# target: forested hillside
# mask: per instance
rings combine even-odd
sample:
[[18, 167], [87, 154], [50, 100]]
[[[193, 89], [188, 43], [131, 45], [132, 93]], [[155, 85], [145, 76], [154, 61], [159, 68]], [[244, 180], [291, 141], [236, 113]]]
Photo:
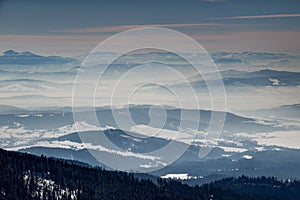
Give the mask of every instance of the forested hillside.
[[28, 154], [7, 151], [0, 149], [0, 199], [17, 199], [85, 199], [117, 200], [128, 199], [147, 200], [153, 199], [158, 200], [173, 199], [234, 199], [276, 199], [276, 196], [286, 199], [295, 199], [293, 195], [299, 195], [300, 182], [286, 182], [278, 181], [273, 178], [264, 178], [251, 179], [247, 177], [241, 177], [237, 179], [231, 178], [222, 180], [201, 186], [191, 187], [176, 181], [157, 178], [157, 181], [153, 182], [149, 179], [139, 179], [135, 178], [134, 174], [116, 171], [109, 171], [98, 168], [87, 167], [76, 162], [60, 160], [43, 156], [39, 157]]

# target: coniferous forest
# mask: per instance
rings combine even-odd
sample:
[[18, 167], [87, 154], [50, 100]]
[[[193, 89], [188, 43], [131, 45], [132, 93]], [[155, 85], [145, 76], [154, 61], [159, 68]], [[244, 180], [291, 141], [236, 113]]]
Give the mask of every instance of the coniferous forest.
[[135, 178], [134, 174], [116, 171], [109, 171], [99, 168], [94, 168], [75, 162], [31, 155], [26, 153], [11, 152], [0, 149], [0, 200], [10, 199], [14, 200], [29, 199], [40, 199], [44, 200], [65, 199], [83, 199], [120, 200], [124, 199], [148, 200], [153, 199], [158, 200], [173, 199], [186, 199], [190, 200], [197, 199], [252, 199], [296, 199], [300, 197], [300, 182], [294, 181], [280, 181], [270, 177], [249, 178], [244, 176], [237, 178], [228, 178], [224, 179], [200, 186], [191, 187], [178, 181], [158, 178], [155, 183], [149, 179], [141, 179]]

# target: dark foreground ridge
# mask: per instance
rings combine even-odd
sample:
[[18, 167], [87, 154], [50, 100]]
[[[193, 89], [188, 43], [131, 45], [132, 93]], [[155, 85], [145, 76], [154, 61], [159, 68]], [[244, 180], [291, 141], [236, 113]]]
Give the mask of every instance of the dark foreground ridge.
[[29, 199], [82, 199], [86, 200], [90, 199], [113, 200], [129, 200], [133, 199], [140, 200], [174, 200], [178, 199], [182, 200], [207, 199], [228, 199], [232, 200], [239, 199], [251, 200], [258, 199], [297, 199], [300, 195], [300, 182], [295, 181], [291, 182], [285, 181], [279, 181], [274, 178], [268, 178], [264, 177], [256, 178], [243, 177], [237, 178], [228, 178], [200, 186], [192, 187], [177, 181], [158, 178], [155, 183], [149, 179], [139, 179], [135, 178], [134, 174], [116, 171], [109, 171], [99, 168], [95, 168], [84, 166], [77, 162], [60, 160], [53, 158], [40, 157], [24, 153], [12, 152], [0, 149], [0, 200], [10, 199], [14, 200]]

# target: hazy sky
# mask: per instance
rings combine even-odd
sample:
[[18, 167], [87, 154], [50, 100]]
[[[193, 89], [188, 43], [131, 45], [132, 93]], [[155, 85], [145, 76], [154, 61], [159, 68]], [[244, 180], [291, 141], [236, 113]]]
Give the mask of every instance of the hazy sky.
[[130, 28], [145, 26], [155, 26], [171, 28], [182, 32], [192, 37], [198, 41], [209, 51], [258, 51], [281, 52], [296, 54], [300, 54], [300, 0], [254, 0], [250, 1], [240, 0], [221, 0], [167, 1], [152, 0], [148, 1], [138, 0], [86, 1], [73, 0], [67, 1], [54, 0], [50, 1], [18, 0], [0, 0], [0, 52], [7, 49], [26, 50], [47, 55], [52, 54], [70, 56], [87, 53], [100, 42], [111, 35]]

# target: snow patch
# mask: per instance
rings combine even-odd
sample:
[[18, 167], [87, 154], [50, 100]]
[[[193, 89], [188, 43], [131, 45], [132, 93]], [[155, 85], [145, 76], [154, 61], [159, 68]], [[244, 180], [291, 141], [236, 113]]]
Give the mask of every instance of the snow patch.
[[235, 152], [240, 153], [248, 151], [248, 149], [244, 148], [233, 147], [221, 146], [217, 146], [222, 149], [226, 152]]
[[183, 174], [167, 174], [163, 176], [160, 177], [162, 178], [167, 179], [171, 178], [170, 179], [187, 180], [192, 179], [203, 178], [203, 176], [191, 176], [186, 173], [181, 173]]
[[249, 155], [245, 155], [242, 157], [248, 160], [250, 160], [254, 157]]
[[23, 146], [8, 148], [6, 148], [6, 150], [19, 151], [17, 150], [35, 147], [41, 147], [56, 148], [69, 149], [78, 150], [87, 149], [94, 150], [120, 156], [125, 157], [134, 157], [139, 159], [156, 161], [157, 162], [161, 165], [165, 165], [165, 163], [161, 162], [161, 158], [159, 157], [130, 152], [126, 151], [122, 151], [111, 149], [109, 149], [100, 145], [94, 145], [90, 143], [80, 143], [69, 141], [50, 141], [52, 142], [47, 141], [44, 141], [40, 142], [35, 143], [37, 144], [27, 146]]
[[73, 124], [64, 126], [57, 129], [60, 133], [68, 134], [71, 133], [78, 132], [95, 131], [104, 131], [110, 129], [115, 129], [115, 128], [108, 126], [104, 127], [100, 127], [93, 125], [86, 123], [88, 122], [82, 121], [80, 122], [76, 122]]
[[25, 118], [31, 116], [28, 114], [21, 114], [19, 115], [15, 115], [20, 118]]
[[280, 84], [280, 80], [271, 78], [269, 78], [269, 80], [272, 84], [272, 85], [276, 86]]

